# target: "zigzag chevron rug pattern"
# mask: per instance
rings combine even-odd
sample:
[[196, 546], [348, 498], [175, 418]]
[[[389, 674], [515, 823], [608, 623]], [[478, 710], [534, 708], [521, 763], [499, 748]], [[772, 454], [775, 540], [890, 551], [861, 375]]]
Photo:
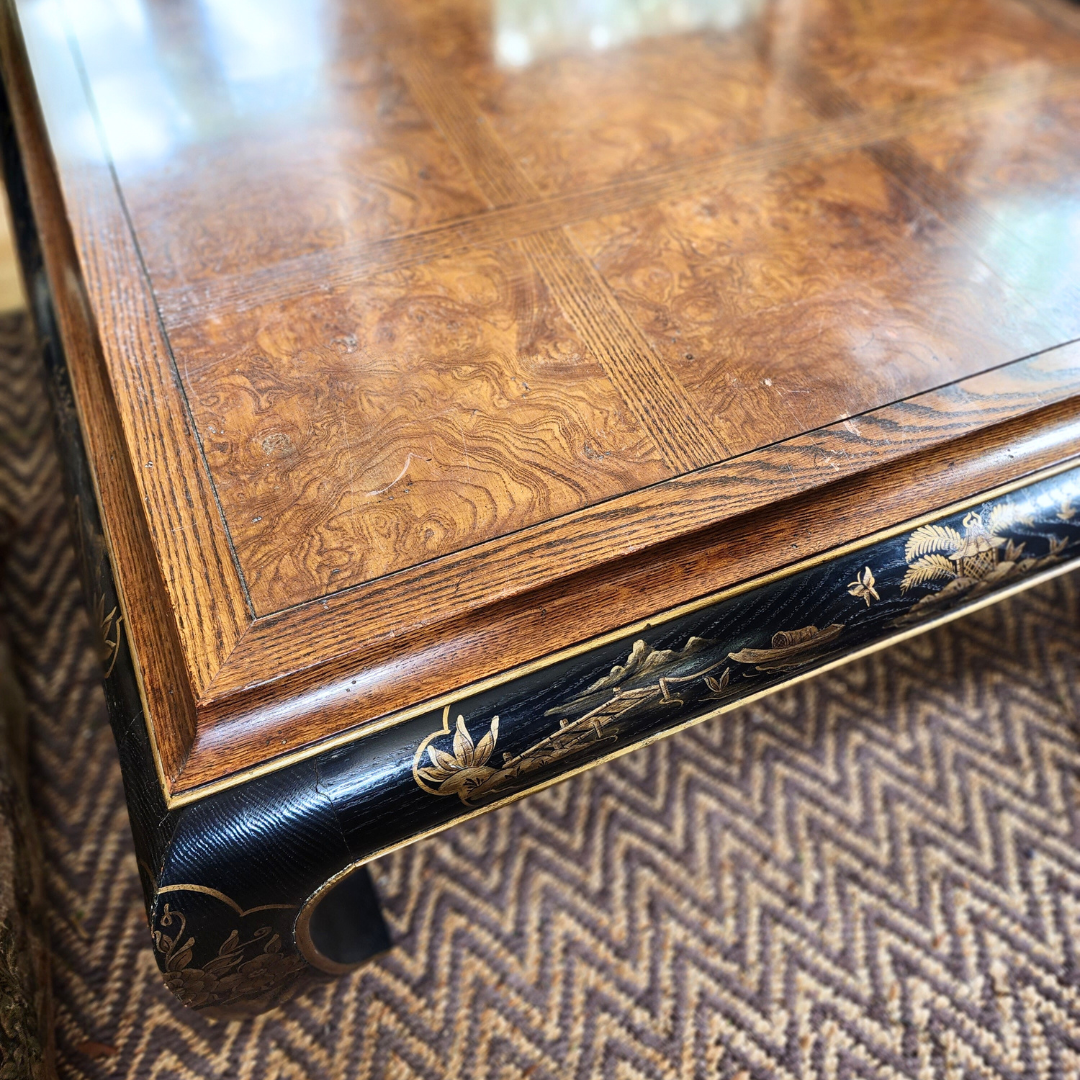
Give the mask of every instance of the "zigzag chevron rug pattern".
[[81, 1078], [523, 1078], [800, 1077], [1080, 1078], [1080, 582], [1068, 576], [695, 729], [388, 857], [374, 868], [398, 947], [367, 969], [252, 1022], [213, 1024], [183, 1009], [165, 992], [151, 956], [116, 760], [97, 682], [97, 660], [77, 584], [37, 366], [20, 323], [0, 321], [0, 440], [0, 526], [4, 531], [3, 611], [37, 727], [33, 780], [47, 854], [61, 1074]]

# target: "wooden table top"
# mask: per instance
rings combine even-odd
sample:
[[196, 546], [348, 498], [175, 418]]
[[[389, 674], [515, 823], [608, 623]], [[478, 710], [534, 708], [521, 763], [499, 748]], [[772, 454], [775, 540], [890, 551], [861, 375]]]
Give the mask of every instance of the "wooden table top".
[[607, 21], [591, 22], [571, 0], [279, 0], [246, 6], [208, 0], [7, 0], [1, 47], [63, 337], [166, 788], [175, 798], [501, 672], [1063, 459], [1080, 448], [1080, 203], [1080, 17], [1064, 0], [708, 0], [663, 8], [627, 0], [597, 7]]

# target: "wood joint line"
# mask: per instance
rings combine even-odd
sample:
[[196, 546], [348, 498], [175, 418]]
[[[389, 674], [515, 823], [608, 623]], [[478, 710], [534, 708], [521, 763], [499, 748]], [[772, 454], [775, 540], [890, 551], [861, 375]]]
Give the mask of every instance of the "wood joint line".
[[[588, 259], [579, 251], [564, 226], [558, 225], [521, 237], [516, 243], [540, 276], [560, 308], [669, 465], [679, 475], [730, 457], [730, 452], [663, 359], [653, 349]], [[409, 38], [409, 34], [393, 35], [389, 54], [421, 109], [448, 142], [493, 208], [539, 202], [541, 193], [515, 163], [480, 110], [456, 80], [445, 76], [416, 46], [402, 47], [395, 43]]]

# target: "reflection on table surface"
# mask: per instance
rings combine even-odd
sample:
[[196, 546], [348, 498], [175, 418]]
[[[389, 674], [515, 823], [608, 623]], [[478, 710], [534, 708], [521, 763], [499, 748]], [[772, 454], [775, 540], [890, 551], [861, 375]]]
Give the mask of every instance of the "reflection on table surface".
[[288, 0], [84, 0], [61, 7], [59, 0], [19, 0], [25, 26], [40, 48], [75, 50], [94, 109], [58, 108], [51, 136], [70, 156], [106, 154], [115, 173], [255, 609], [269, 612], [427, 562], [832, 424], [1080, 337], [1080, 37], [1019, 0]]
[[598, 50], [614, 48], [640, 38], [710, 29], [724, 31], [738, 26], [761, 10], [763, 0], [565, 0], [493, 0], [495, 62], [512, 68], [523, 67], [536, 60], [565, 50], [586, 47]]

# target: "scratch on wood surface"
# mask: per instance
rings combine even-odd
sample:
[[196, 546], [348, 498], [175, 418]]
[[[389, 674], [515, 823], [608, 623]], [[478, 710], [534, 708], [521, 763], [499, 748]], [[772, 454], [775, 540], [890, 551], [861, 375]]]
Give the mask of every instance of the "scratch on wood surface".
[[406, 475], [408, 468], [414, 457], [418, 460], [429, 461], [432, 459], [419, 456], [409, 452], [407, 455], [401, 470], [396, 478], [389, 484], [382, 488], [367, 492], [367, 496], [371, 497], [375, 497], [384, 493], [394, 486]]

